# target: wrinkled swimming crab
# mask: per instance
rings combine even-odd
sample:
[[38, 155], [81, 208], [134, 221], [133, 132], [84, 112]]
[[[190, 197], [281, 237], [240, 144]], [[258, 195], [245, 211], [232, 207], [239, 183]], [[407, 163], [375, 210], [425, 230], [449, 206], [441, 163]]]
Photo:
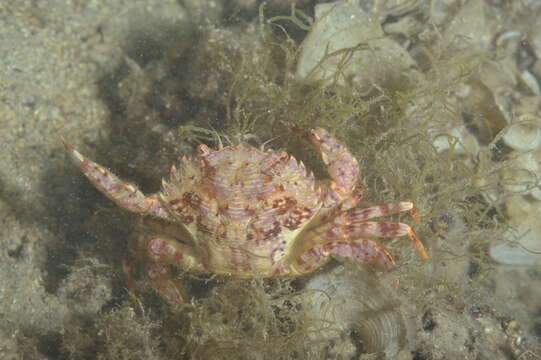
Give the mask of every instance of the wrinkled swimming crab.
[[185, 269], [246, 278], [253, 277], [296, 276], [311, 272], [320, 267], [333, 255], [387, 267], [394, 264], [393, 256], [384, 248], [375, 242], [375, 238], [408, 236], [424, 259], [428, 255], [421, 241], [409, 225], [391, 221], [368, 221], [373, 218], [408, 211], [417, 219], [414, 204], [410, 202], [394, 202], [370, 207], [356, 208], [362, 194], [358, 187], [359, 165], [350, 152], [324, 129], [305, 131], [295, 128], [296, 132], [301, 132], [320, 152], [329, 174], [330, 180], [318, 184], [312, 173], [307, 171], [304, 165], [286, 152], [259, 149], [240, 145], [221, 147], [215, 151], [204, 145], [199, 145], [193, 154], [183, 157], [178, 167], [172, 166], [168, 181], [163, 180], [163, 189], [158, 193], [146, 196], [134, 185], [125, 183], [106, 169], [83, 156], [70, 144], [65, 142], [66, 148], [86, 176], [98, 189], [122, 208], [145, 215], [141, 220], [147, 230], [131, 243], [124, 267], [130, 293], [135, 294], [132, 273], [137, 264], [144, 265], [153, 288], [167, 300], [174, 303], [186, 301], [186, 296], [173, 280], [169, 266], [178, 265]]

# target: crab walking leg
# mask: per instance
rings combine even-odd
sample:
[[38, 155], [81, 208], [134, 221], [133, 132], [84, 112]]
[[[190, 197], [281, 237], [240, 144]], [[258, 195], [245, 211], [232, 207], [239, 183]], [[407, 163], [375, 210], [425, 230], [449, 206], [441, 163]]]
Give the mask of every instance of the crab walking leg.
[[300, 275], [312, 272], [324, 264], [330, 259], [329, 254], [324, 252], [321, 246], [315, 246], [303, 252], [297, 257], [296, 256], [286, 268], [288, 270], [284, 271], [289, 275]]
[[168, 213], [161, 203], [157, 195], [146, 196], [137, 188], [131, 184], [127, 184], [102, 166], [85, 157], [75, 149], [73, 145], [65, 141], [63, 141], [65, 147], [68, 151], [75, 162], [80, 168], [84, 174], [95, 187], [118, 205], [123, 208], [136, 213], [143, 213], [167, 219], [171, 219]]
[[361, 208], [356, 208], [348, 211], [345, 217], [349, 223], [359, 222], [378, 217], [396, 214], [402, 212], [409, 211], [415, 222], [419, 222], [419, 217], [415, 205], [411, 202], [392, 202], [383, 204], [377, 206]]
[[385, 268], [389, 268], [395, 264], [394, 259], [390, 253], [383, 247], [370, 240], [364, 239], [360, 239], [352, 241], [338, 241], [323, 245], [323, 250], [330, 253], [330, 254], [351, 259], [361, 263], [367, 263]]
[[[144, 309], [136, 294], [135, 282], [133, 276], [138, 268], [144, 267], [147, 272], [152, 274], [154, 278], [158, 278], [157, 274], [162, 274], [168, 270], [168, 269], [164, 267], [160, 270], [161, 265], [150, 259], [147, 253], [147, 245], [152, 238], [148, 235], [142, 235], [130, 240], [128, 247], [128, 252], [123, 261], [123, 270], [130, 296], [134, 302], [138, 304], [141, 309]], [[171, 302], [182, 302], [184, 299], [181, 292], [173, 282], [169, 282], [162, 278], [161, 284], [152, 284], [155, 289], [159, 288], [158, 293], [163, 294], [163, 293], [167, 294], [167, 300]]]
[[181, 303], [186, 301], [186, 297], [171, 278], [171, 276], [168, 264], [175, 264], [187, 270], [194, 270], [205, 271], [204, 265], [198, 260], [193, 247], [184, 244], [172, 239], [164, 237], [150, 237], [149, 235], [146, 247], [148, 257], [150, 261], [147, 265], [147, 273], [150, 281], [155, 290], [163, 297], [172, 303]]
[[385, 268], [389, 268], [395, 264], [394, 259], [390, 253], [384, 248], [373, 241], [364, 239], [349, 241], [336, 241], [320, 246], [316, 246], [303, 253], [294, 263], [292, 271], [295, 274], [302, 274], [311, 272], [322, 265], [333, 255], [351, 259], [362, 264], [366, 263]]
[[175, 304], [186, 302], [187, 298], [185, 294], [181, 291], [177, 285], [172, 279], [171, 272], [168, 265], [152, 262], [147, 264], [146, 268], [148, 277], [152, 286], [156, 292], [170, 303]]
[[359, 173], [359, 166], [357, 160], [347, 149], [325, 130], [321, 128], [317, 128], [309, 131], [306, 131], [293, 124], [286, 124], [291, 128], [308, 139], [320, 152], [328, 172], [331, 179], [327, 186], [327, 197], [326, 204], [333, 205], [349, 196], [355, 189], [357, 184]]
[[163, 241], [150, 235], [141, 235], [131, 240], [128, 246], [128, 254], [124, 259], [122, 266], [128, 287], [128, 290], [133, 301], [143, 308], [142, 304], [137, 297], [133, 277], [134, 271], [140, 267], [144, 268], [152, 286], [159, 294], [172, 303], [181, 303], [185, 301], [185, 297], [172, 279], [166, 263], [161, 263], [162, 255], [155, 255], [153, 251], [153, 241]]
[[325, 242], [332, 242], [333, 239], [343, 239], [363, 237], [395, 237], [408, 236], [423, 258], [428, 260], [429, 256], [421, 241], [412, 228], [406, 224], [398, 222], [387, 221], [369, 222], [350, 223], [340, 226], [328, 228], [325, 232], [324, 238], [328, 241]]
[[133, 256], [129, 255], [123, 259], [122, 267], [124, 275], [127, 285], [129, 294], [132, 299], [134, 303], [138, 304], [141, 309], [143, 308], [142, 305], [137, 297], [135, 287], [135, 283], [133, 277], [134, 270], [136, 269], [139, 264], [138, 258]]
[[135, 247], [131, 249], [129, 260], [124, 263], [124, 269], [130, 293], [134, 299], [135, 291], [132, 276], [133, 269], [135, 268], [133, 260], [143, 263], [152, 286], [161, 296], [171, 303], [181, 303], [186, 301], [186, 297], [173, 280], [169, 268], [170, 264], [178, 265], [188, 270], [194, 270], [205, 271], [204, 265], [199, 261], [192, 247], [163, 236], [155, 236], [146, 234], [139, 237], [136, 242]]

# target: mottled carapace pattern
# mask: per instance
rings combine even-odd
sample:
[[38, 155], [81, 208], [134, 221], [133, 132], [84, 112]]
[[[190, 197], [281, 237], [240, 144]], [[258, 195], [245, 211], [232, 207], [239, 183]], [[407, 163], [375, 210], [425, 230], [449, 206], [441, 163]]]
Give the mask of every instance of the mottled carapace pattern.
[[196, 244], [207, 248], [207, 267], [216, 273], [238, 276], [253, 276], [268, 272], [270, 267], [285, 254], [287, 244], [319, 210], [321, 206], [321, 196], [313, 175], [308, 173], [303, 165], [284, 152], [264, 151], [254, 148], [239, 146], [226, 147], [219, 151], [213, 151], [201, 144], [194, 154], [183, 157], [178, 168], [173, 168], [170, 180], [164, 183], [161, 199], [172, 215], [186, 226]]
[[356, 207], [362, 195], [358, 185], [359, 167], [357, 161], [343, 145], [322, 128], [307, 131], [291, 126], [293, 130], [306, 138], [318, 149], [327, 168], [330, 179], [318, 183], [304, 165], [285, 152], [259, 149], [238, 145], [213, 150], [204, 145], [199, 145], [194, 153], [183, 157], [177, 165], [172, 167], [169, 178], [163, 181], [162, 191], [146, 196], [133, 185], [124, 182], [102, 166], [81, 155], [71, 144], [65, 142], [66, 148], [88, 179], [103, 193], [121, 207], [143, 215], [141, 222], [146, 230], [130, 243], [128, 256], [124, 264], [130, 294], [135, 294], [132, 273], [135, 267], [143, 266], [154, 288], [170, 302], [183, 302], [187, 299], [172, 278], [169, 266], [176, 265], [186, 269], [240, 277], [296, 276], [314, 271], [334, 255], [365, 263], [388, 267], [394, 264], [393, 256], [374, 240], [378, 238], [408, 236], [423, 258], [429, 257], [423, 244], [409, 225], [391, 221], [368, 221], [373, 218], [408, 211], [417, 219], [414, 205], [410, 202], [397, 202], [362, 208]]

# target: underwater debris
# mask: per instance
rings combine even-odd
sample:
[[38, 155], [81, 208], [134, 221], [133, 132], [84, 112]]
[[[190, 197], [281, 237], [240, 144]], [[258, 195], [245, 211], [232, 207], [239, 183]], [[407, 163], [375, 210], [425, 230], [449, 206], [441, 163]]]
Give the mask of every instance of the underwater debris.
[[342, 84], [353, 81], [367, 92], [375, 86], [382, 86], [391, 79], [406, 81], [402, 73], [407, 72], [409, 81], [415, 74], [415, 62], [403, 47], [385, 35], [377, 16], [364, 11], [359, 2], [348, 0], [315, 5], [315, 19], [306, 37], [300, 46], [300, 52], [296, 72], [297, 79], [312, 81], [322, 81], [327, 84], [334, 83]]
[[[305, 315], [312, 319], [308, 336], [325, 344], [330, 342], [337, 348], [345, 347], [350, 342], [361, 343], [363, 352], [372, 354], [383, 353], [389, 359], [393, 359], [405, 345], [406, 330], [399, 304], [390, 295], [383, 285], [374, 279], [373, 275], [369, 270], [355, 267], [350, 264], [344, 264], [328, 271], [317, 273], [308, 280], [301, 294]], [[349, 338], [343, 339], [343, 334], [352, 334]]]

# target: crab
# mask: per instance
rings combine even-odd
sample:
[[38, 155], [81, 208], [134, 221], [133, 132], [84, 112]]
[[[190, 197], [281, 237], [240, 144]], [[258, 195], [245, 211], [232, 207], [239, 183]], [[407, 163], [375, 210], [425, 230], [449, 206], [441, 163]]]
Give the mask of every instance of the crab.
[[187, 301], [187, 295], [173, 278], [171, 265], [190, 270], [243, 278], [289, 276], [300, 276], [317, 270], [333, 256], [348, 258], [354, 261], [388, 268], [396, 264], [393, 256], [375, 240], [379, 238], [407, 236], [425, 259], [429, 257], [420, 239], [409, 225], [393, 221], [374, 221], [370, 219], [409, 211], [417, 222], [416, 206], [410, 201], [394, 202], [368, 207], [357, 207], [363, 194], [358, 184], [359, 172], [358, 162], [347, 149], [324, 129], [302, 130], [296, 126], [296, 131], [309, 140], [319, 150], [330, 179], [318, 183], [312, 173], [300, 162], [286, 152], [260, 149], [243, 145], [221, 146], [216, 151], [203, 144], [198, 145], [194, 153], [181, 158], [178, 167], [173, 165], [168, 180], [162, 180], [162, 190], [156, 194], [146, 195], [135, 186], [124, 182], [104, 167], [85, 157], [70, 144], [64, 141], [66, 148], [75, 162], [94, 186], [120, 207], [142, 215], [140, 219], [145, 231], [131, 241], [127, 257], [123, 265], [130, 294], [135, 296], [133, 273], [138, 267], [143, 267], [153, 288], [170, 303], [182, 303]]

